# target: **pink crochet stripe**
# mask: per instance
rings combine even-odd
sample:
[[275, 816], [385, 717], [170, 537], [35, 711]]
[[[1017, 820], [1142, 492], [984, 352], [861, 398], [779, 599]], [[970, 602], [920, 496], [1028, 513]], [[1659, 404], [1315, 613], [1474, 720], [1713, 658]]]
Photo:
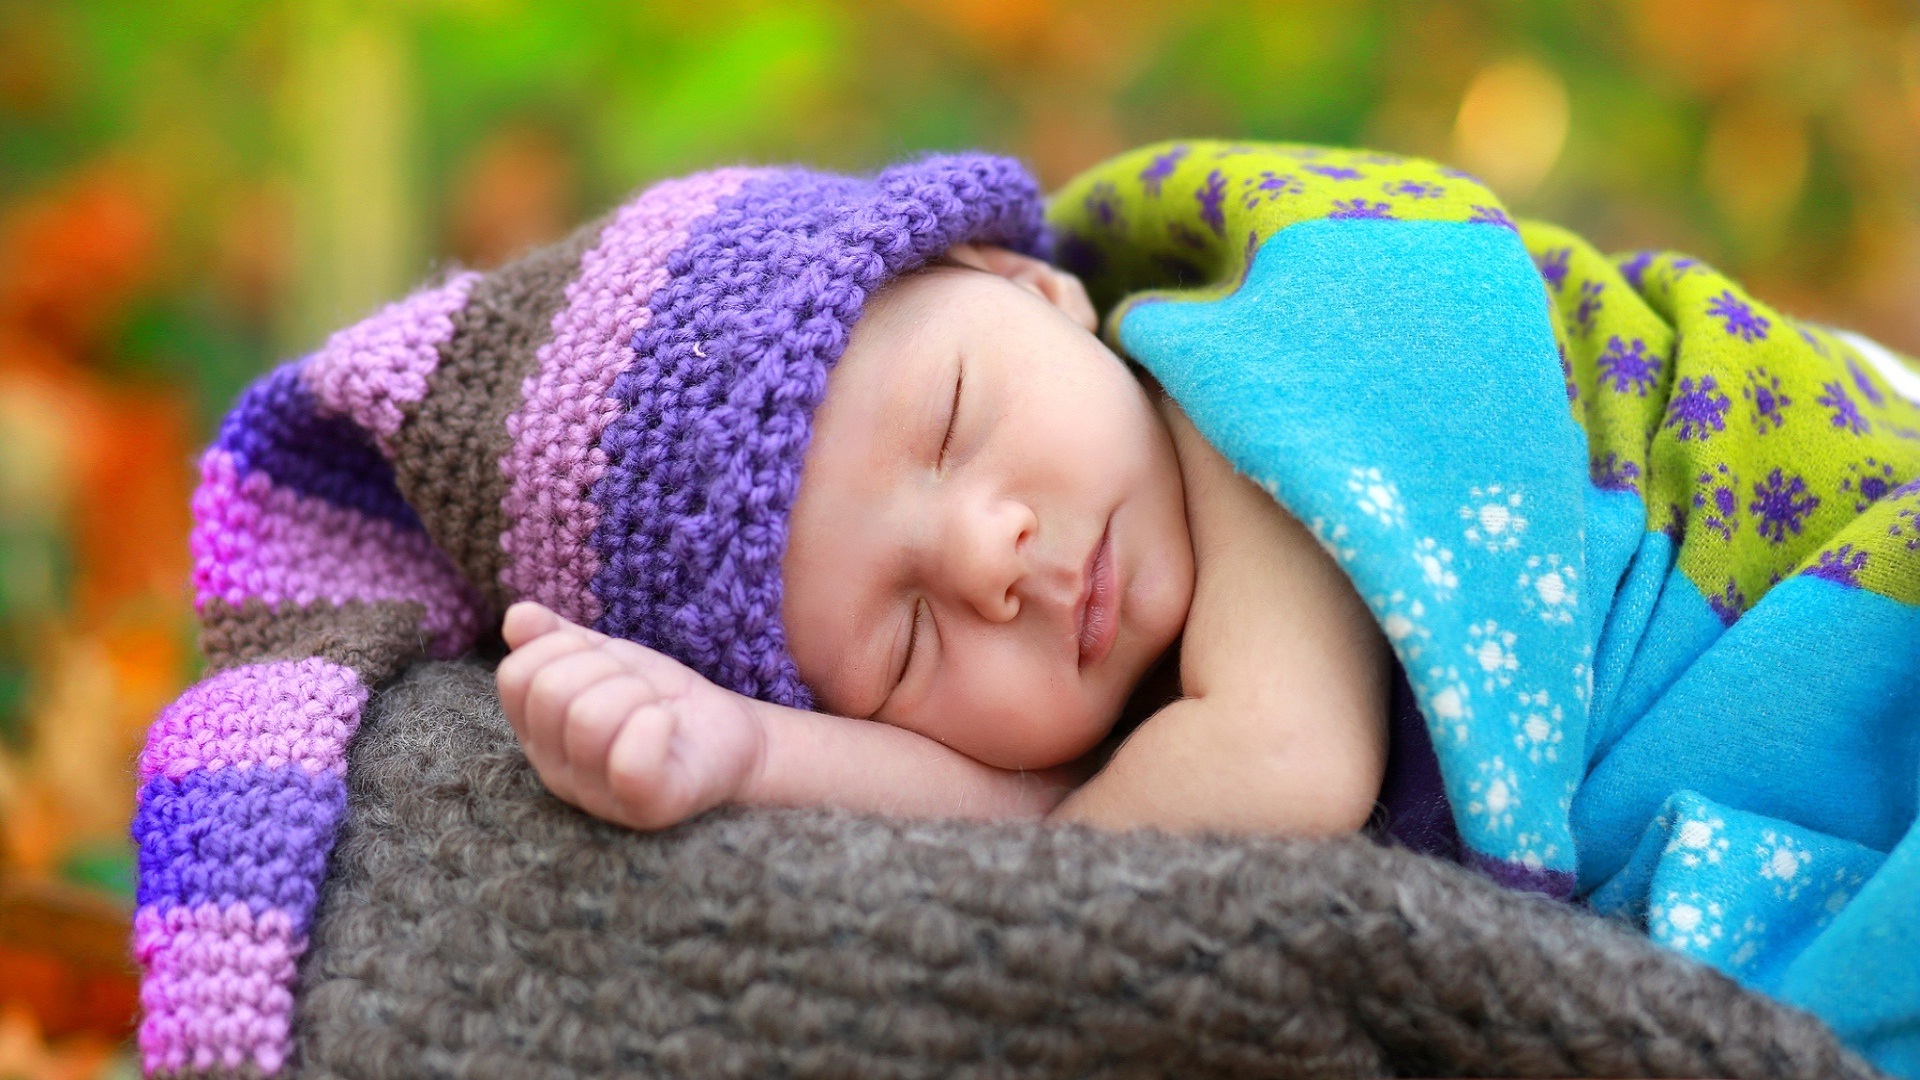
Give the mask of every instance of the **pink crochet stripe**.
[[444, 284], [422, 290], [389, 305], [361, 322], [333, 334], [303, 367], [303, 376], [324, 411], [343, 415], [372, 433], [383, 449], [405, 420], [403, 407], [419, 402], [426, 395], [428, 379], [438, 365], [439, 349], [455, 332], [451, 316], [465, 305], [479, 272], [465, 271], [454, 274]]
[[434, 656], [454, 657], [471, 645], [480, 630], [482, 605], [454, 567], [425, 534], [277, 486], [260, 470], [240, 476], [231, 453], [215, 448], [202, 458], [202, 481], [192, 500], [195, 524], [191, 539], [197, 608], [217, 598], [237, 607], [250, 597], [270, 605], [392, 600], [421, 602], [426, 610], [421, 627], [431, 636]]
[[755, 174], [754, 170], [724, 169], [657, 184], [618, 212], [602, 231], [595, 247], [582, 256], [579, 274], [566, 286], [565, 305], [553, 317], [551, 339], [537, 351], [535, 368], [522, 385], [523, 406], [505, 421], [513, 445], [499, 463], [509, 488], [501, 503], [508, 526], [499, 542], [506, 557], [500, 579], [510, 595], [537, 600], [578, 623], [590, 624], [600, 616], [600, 602], [589, 587], [601, 564], [590, 541], [600, 513], [588, 495], [606, 469], [606, 456], [597, 443], [618, 410], [607, 391], [634, 360], [631, 339], [650, 320], [649, 300], [667, 279], [667, 256], [687, 242], [690, 228]]
[[305, 951], [307, 940], [295, 934], [288, 914], [271, 907], [256, 918], [244, 903], [222, 907], [210, 903], [194, 907], [140, 908], [134, 916], [134, 953], [147, 972], [141, 990], [143, 1013], [139, 1036], [145, 1074], [221, 1071], [236, 1075], [250, 1065], [269, 1075], [279, 1070], [288, 1056], [297, 958]]
[[237, 667], [218, 673], [193, 686], [166, 708], [152, 727], [137, 767], [141, 784], [158, 775], [177, 778], [192, 770], [299, 765], [309, 774], [325, 771], [345, 775], [345, 748], [356, 730], [368, 692], [352, 669], [317, 657]]

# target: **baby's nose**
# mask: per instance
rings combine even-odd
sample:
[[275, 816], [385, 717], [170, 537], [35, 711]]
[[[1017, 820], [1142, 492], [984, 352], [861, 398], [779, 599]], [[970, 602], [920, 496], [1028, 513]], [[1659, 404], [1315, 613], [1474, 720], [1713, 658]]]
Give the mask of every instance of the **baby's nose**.
[[981, 502], [966, 518], [965, 526], [953, 532], [951, 556], [958, 584], [967, 602], [989, 621], [1006, 622], [1020, 614], [1022, 585], [1030, 574], [1029, 557], [1030, 543], [1037, 528], [1037, 517], [1026, 504], [1009, 498]]

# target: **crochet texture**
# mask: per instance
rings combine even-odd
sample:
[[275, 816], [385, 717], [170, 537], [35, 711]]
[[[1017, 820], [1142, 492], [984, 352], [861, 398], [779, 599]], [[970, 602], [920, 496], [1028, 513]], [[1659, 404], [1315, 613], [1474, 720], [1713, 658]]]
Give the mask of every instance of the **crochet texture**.
[[148, 1076], [273, 1076], [289, 1061], [295, 977], [346, 803], [346, 752], [370, 695], [416, 659], [461, 655], [493, 628], [505, 604], [529, 596], [600, 630], [662, 649], [724, 687], [785, 704], [808, 706], [780, 627], [780, 561], [813, 411], [868, 294], [959, 242], [987, 242], [1044, 255], [1039, 191], [1017, 162], [984, 155], [934, 156], [862, 179], [793, 169], [726, 169], [660, 183], [563, 242], [489, 273], [455, 272], [332, 337], [316, 353], [271, 372], [246, 391], [204, 456], [194, 506], [194, 589], [210, 671], [156, 721], [139, 762], [137, 959], [144, 969], [140, 1047]]

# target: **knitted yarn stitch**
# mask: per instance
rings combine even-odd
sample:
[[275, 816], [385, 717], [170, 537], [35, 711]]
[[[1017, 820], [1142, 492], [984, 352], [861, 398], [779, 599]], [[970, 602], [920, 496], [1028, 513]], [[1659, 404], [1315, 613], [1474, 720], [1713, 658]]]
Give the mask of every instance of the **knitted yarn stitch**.
[[1121, 834], [1032, 822], [907, 821], [818, 810], [728, 809], [659, 833], [636, 834], [580, 813], [545, 792], [520, 751], [483, 665], [421, 664], [375, 702], [352, 756], [349, 813], [301, 985], [296, 1076], [320, 1080], [434, 1077], [830, 1077], [848, 1080], [1329, 1077], [1417, 1076], [1877, 1078], [1814, 1017], [1764, 997], [1613, 922], [1499, 886], [1464, 869], [1352, 837], [1321, 841]]
[[724, 687], [791, 705], [809, 705], [780, 626], [780, 565], [813, 411], [869, 294], [958, 242], [984, 242], [1044, 254], [1039, 190], [1017, 162], [983, 155], [933, 156], [862, 179], [790, 169], [725, 169], [658, 184], [567, 240], [488, 273], [456, 272], [329, 339], [317, 353], [268, 373], [244, 394], [202, 460], [193, 536], [195, 598], [211, 673], [167, 709], [148, 735], [133, 831], [141, 866], [134, 950], [145, 971], [140, 1042], [148, 1076], [273, 1076], [288, 1062], [294, 980], [345, 803], [346, 752], [369, 696], [413, 660], [465, 653], [513, 599], [536, 597], [572, 617], [672, 654]]

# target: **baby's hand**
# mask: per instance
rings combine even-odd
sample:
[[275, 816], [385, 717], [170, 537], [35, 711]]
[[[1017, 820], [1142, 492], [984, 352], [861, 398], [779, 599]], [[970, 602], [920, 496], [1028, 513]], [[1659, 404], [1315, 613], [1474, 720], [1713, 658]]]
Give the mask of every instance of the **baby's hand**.
[[713, 684], [679, 662], [652, 649], [579, 627], [540, 605], [524, 601], [508, 609], [502, 633], [514, 651], [500, 663], [496, 678], [505, 712], [539, 777], [556, 796], [598, 817], [639, 829], [662, 829], [742, 795], [765, 756], [765, 730], [754, 701]]

